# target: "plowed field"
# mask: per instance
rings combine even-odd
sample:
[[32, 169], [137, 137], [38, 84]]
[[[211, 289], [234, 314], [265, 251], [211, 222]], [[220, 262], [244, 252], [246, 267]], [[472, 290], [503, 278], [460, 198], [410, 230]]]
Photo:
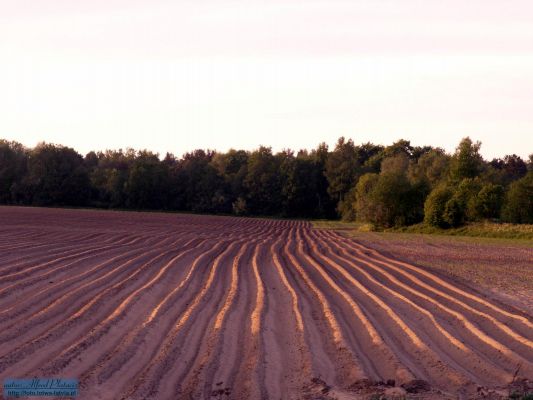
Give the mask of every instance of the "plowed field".
[[489, 298], [474, 289], [372, 249], [331, 231], [314, 229], [306, 222], [183, 215], [2, 207], [0, 211], [0, 378], [47, 377], [79, 378], [81, 399], [276, 399], [353, 398], [387, 380], [395, 386], [423, 379], [431, 389], [427, 396], [453, 397], [461, 393], [474, 397], [478, 385], [489, 387], [505, 386], [518, 377], [533, 378], [533, 318], [524, 312]]

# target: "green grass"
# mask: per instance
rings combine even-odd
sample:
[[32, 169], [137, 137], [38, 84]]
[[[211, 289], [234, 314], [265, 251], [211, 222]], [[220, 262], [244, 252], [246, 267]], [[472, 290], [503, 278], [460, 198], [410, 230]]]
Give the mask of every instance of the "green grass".
[[394, 233], [417, 234], [428, 234], [450, 236], [460, 236], [486, 238], [533, 240], [533, 224], [515, 224], [486, 222], [472, 223], [456, 228], [445, 229], [428, 226], [423, 223], [405, 227], [395, 228], [380, 230], [375, 228], [369, 224], [364, 224], [353, 222], [349, 222], [330, 220], [316, 220], [312, 222], [314, 227], [319, 228], [333, 229], [350, 231], [354, 233], [359, 232], [373, 232]]
[[396, 228], [389, 231], [395, 232], [430, 234], [446, 235], [457, 236], [468, 236], [494, 238], [519, 239], [533, 240], [533, 225], [529, 224], [516, 224], [502, 223], [483, 222], [479, 223], [473, 223], [457, 228], [444, 229], [432, 227], [422, 224], [413, 225], [408, 227]]
[[349, 222], [337, 220], [312, 220], [311, 222], [314, 227], [317, 228], [327, 229], [344, 230], [362, 232], [371, 232], [377, 230], [370, 224], [361, 223], [355, 222]]
[[512, 393], [509, 397], [509, 399], [528, 400], [533, 400], [533, 392], [531, 393], [529, 393], [521, 395], [522, 394], [516, 393]]

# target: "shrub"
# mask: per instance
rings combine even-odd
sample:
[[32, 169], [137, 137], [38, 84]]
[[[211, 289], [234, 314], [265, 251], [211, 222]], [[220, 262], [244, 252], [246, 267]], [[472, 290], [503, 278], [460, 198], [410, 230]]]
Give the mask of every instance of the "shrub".
[[[453, 196], [457, 204], [449, 207], [457, 207], [455, 218], [457, 225], [450, 225], [453, 226], [458, 226], [467, 221], [472, 221], [476, 220], [475, 201], [480, 190], [481, 190], [482, 186], [479, 180], [477, 179], [466, 178], [461, 181], [455, 190]], [[458, 214], [462, 213], [462, 216]]]
[[337, 209], [340, 214], [343, 221], [355, 221], [356, 217], [356, 187], [351, 189], [339, 203]]
[[243, 197], [238, 197], [236, 201], [232, 203], [232, 209], [234, 214], [239, 216], [248, 214], [247, 213], [247, 208], [246, 201]]
[[446, 202], [442, 218], [448, 226], [453, 227], [457, 227], [464, 224], [465, 220], [465, 211], [464, 204], [459, 197], [454, 195]]
[[379, 175], [371, 174], [367, 174], [362, 177], [356, 186], [357, 216], [358, 220], [362, 222], [369, 222], [378, 226], [385, 227], [399, 226], [417, 222], [421, 219], [422, 214], [423, 194], [418, 185], [411, 185], [404, 173], [388, 172]]
[[517, 223], [533, 223], [533, 171], [529, 171], [527, 175], [511, 184], [506, 197], [502, 214], [503, 220], [508, 222]]
[[357, 220], [363, 222], [368, 222], [372, 219], [371, 217], [374, 212], [374, 207], [375, 205], [370, 197], [370, 195], [377, 182], [379, 178], [378, 174], [372, 173], [367, 173], [360, 178], [356, 186], [355, 194], [356, 200], [356, 212]]
[[447, 202], [450, 200], [453, 194], [449, 188], [445, 187], [437, 187], [430, 193], [424, 204], [424, 221], [427, 225], [444, 228], [448, 226], [447, 222], [444, 218], [444, 214]]
[[473, 198], [472, 202], [472, 206], [475, 219], [492, 218], [499, 218], [500, 213], [504, 198], [504, 190], [502, 186], [488, 183], [484, 185], [478, 193], [476, 197]]

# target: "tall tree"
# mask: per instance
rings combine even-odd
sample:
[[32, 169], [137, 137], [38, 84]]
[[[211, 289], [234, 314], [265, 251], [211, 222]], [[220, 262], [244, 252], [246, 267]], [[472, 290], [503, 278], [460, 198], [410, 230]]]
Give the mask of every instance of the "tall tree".
[[247, 167], [249, 154], [243, 150], [230, 149], [227, 153], [218, 153], [214, 155], [211, 164], [216, 170], [218, 174], [224, 181], [225, 192], [227, 196], [227, 203], [226, 212], [230, 212], [229, 205], [236, 207], [237, 213], [242, 214], [246, 214], [246, 202], [247, 192], [244, 183], [247, 173]]
[[261, 146], [259, 149], [251, 153], [248, 160], [247, 173], [244, 184], [248, 192], [247, 201], [249, 212], [253, 214], [264, 215], [280, 215], [281, 211], [281, 181], [279, 173], [279, 164], [278, 160], [272, 153], [272, 148]]
[[316, 183], [316, 191], [314, 195], [317, 200], [317, 217], [324, 218], [334, 218], [336, 214], [335, 210], [336, 204], [329, 194], [328, 189], [329, 185], [326, 173], [327, 162], [329, 155], [329, 149], [326, 143], [322, 142], [317, 147], [317, 148], [311, 151], [310, 156], [313, 161], [313, 170], [314, 180]]
[[410, 164], [409, 171], [409, 178], [413, 181], [422, 181], [432, 188], [445, 178], [448, 172], [450, 157], [442, 149], [436, 148], [438, 149], [433, 149], [423, 154], [415, 161]]
[[31, 195], [31, 203], [37, 205], [84, 205], [88, 203], [90, 192], [90, 184], [88, 175], [82, 156], [70, 148], [51, 144], [41, 143], [30, 152], [28, 163], [28, 172], [24, 184]]
[[504, 220], [519, 222], [529, 221], [530, 203], [530, 175], [525, 175], [531, 168], [532, 154], [527, 163], [515, 154], [486, 163], [479, 153], [480, 145], [469, 138], [463, 139], [452, 156], [430, 146], [414, 147], [406, 140], [400, 140], [387, 147], [366, 143], [358, 146], [341, 136], [332, 152], [324, 142], [312, 151], [301, 150], [296, 154], [290, 149], [273, 154], [270, 147], [261, 147], [255, 151], [233, 150], [223, 153], [206, 150], [195, 150], [178, 158], [168, 152], [162, 161], [157, 154], [129, 149], [87, 153], [84, 159], [71, 148], [43, 143], [30, 150], [17, 143], [0, 140], [0, 203], [11, 203], [46, 205], [88, 205], [113, 208], [167, 209], [211, 213], [232, 213], [240, 215], [263, 215], [296, 217], [357, 219], [382, 226], [414, 223], [422, 219], [424, 201], [427, 223], [443, 226], [453, 226], [486, 218], [498, 218], [504, 202], [502, 215]]
[[216, 154], [214, 151], [196, 150], [185, 154], [178, 164], [175, 173], [176, 180], [174, 183], [178, 189], [177, 196], [181, 199], [178, 203], [180, 209], [197, 212], [230, 212], [231, 203], [225, 191], [223, 178], [218, 173], [212, 162]]
[[17, 195], [24, 195], [20, 193], [20, 185], [27, 171], [27, 151], [20, 143], [7, 141], [0, 139], [0, 203], [5, 203], [17, 202]]
[[501, 172], [502, 182], [507, 185], [511, 182], [521, 178], [527, 174], [528, 168], [526, 162], [520, 157], [515, 154], [510, 155], [506, 155], [503, 159], [494, 159], [490, 162], [490, 166]]
[[329, 185], [328, 192], [337, 204], [343, 201], [344, 197], [355, 184], [360, 173], [360, 165], [358, 160], [356, 148], [352, 139], [347, 140], [342, 136], [337, 142], [334, 151], [330, 153], [327, 159], [325, 172]]
[[414, 148], [411, 145], [409, 140], [401, 139], [395, 142], [391, 145], [386, 147], [383, 151], [383, 158], [396, 156], [400, 154], [403, 154], [410, 158], [413, 156], [413, 152]]
[[[95, 206], [120, 207], [127, 207], [127, 202], [126, 185], [129, 175], [129, 171], [135, 160], [137, 153], [132, 149], [126, 149], [126, 151], [120, 150], [109, 150], [97, 153], [98, 163], [96, 167], [91, 170], [90, 175], [91, 184], [95, 193], [93, 200]], [[86, 156], [86, 162], [88, 161]]]
[[322, 167], [315, 162], [314, 156], [305, 151], [300, 151], [296, 157], [290, 151], [283, 151], [276, 156], [280, 158], [280, 174], [282, 178], [282, 215], [290, 217], [320, 217], [323, 211], [319, 191], [319, 186], [323, 178], [322, 171]]
[[522, 178], [512, 183], [506, 196], [504, 207], [502, 213], [503, 219], [508, 222], [533, 224], [533, 171], [530, 171]]
[[140, 151], [134, 161], [129, 171], [129, 174], [125, 189], [127, 197], [127, 206], [132, 208], [141, 209], [164, 209], [168, 208], [169, 186], [169, 169], [167, 165], [159, 160], [158, 155], [147, 151]]
[[477, 176], [481, 173], [483, 162], [482, 158], [479, 152], [481, 146], [481, 142], [474, 143], [468, 136], [467, 138], [462, 139], [455, 152], [452, 158], [450, 168], [450, 176], [452, 180], [458, 182], [466, 178], [473, 178]]

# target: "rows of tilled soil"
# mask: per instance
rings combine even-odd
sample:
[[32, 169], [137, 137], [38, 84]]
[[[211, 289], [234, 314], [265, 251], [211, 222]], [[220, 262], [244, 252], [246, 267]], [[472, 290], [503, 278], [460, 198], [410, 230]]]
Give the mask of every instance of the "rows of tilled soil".
[[306, 222], [167, 214], [0, 207], [0, 378], [54, 377], [79, 378], [81, 399], [349, 399], [377, 393], [435, 398], [472, 398], [497, 388], [502, 395], [504, 386], [533, 378], [533, 318], [518, 309], [502, 304], [454, 281], [379, 252], [331, 231], [314, 229]]

